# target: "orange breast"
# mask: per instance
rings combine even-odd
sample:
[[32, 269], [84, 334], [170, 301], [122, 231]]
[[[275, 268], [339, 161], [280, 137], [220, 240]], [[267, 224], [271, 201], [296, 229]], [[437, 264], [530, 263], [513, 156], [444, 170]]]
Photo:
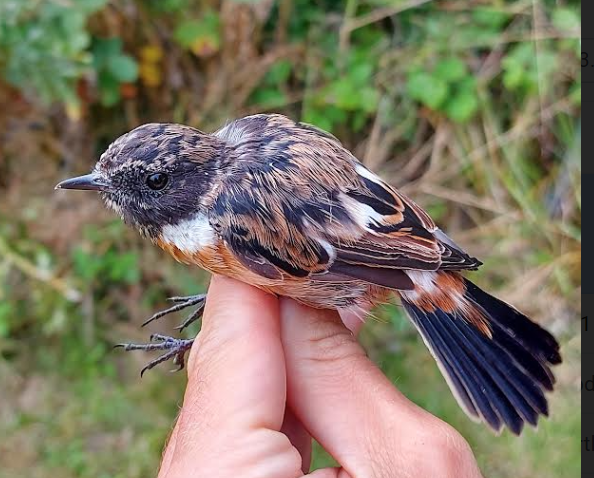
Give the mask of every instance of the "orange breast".
[[317, 281], [309, 277], [300, 278], [282, 274], [282, 279], [269, 279], [255, 273], [239, 262], [231, 250], [221, 241], [212, 246], [206, 247], [196, 252], [189, 254], [181, 250], [176, 246], [168, 242], [157, 240], [157, 245], [172, 255], [177, 261], [190, 265], [196, 265], [213, 273], [237, 279], [276, 295], [290, 297], [306, 305], [317, 308], [337, 309], [346, 308], [356, 304], [366, 307], [386, 302], [392, 293], [390, 290], [361, 281], [355, 280], [344, 282]]
[[157, 245], [172, 255], [179, 262], [191, 265], [196, 265], [213, 273], [228, 276], [259, 287], [268, 288], [282, 284], [286, 280], [274, 280], [266, 278], [256, 274], [239, 262], [233, 253], [226, 245], [223, 241], [218, 241], [215, 245], [203, 248], [196, 252], [190, 253], [181, 250], [174, 244], [160, 240], [156, 240]]

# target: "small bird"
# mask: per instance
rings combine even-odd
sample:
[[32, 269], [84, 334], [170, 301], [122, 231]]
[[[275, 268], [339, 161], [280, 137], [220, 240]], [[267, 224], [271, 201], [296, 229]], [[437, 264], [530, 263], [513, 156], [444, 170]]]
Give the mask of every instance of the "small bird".
[[[486, 293], [461, 275], [460, 271], [477, 269], [481, 264], [445, 234], [423, 209], [364, 166], [334, 136], [314, 126], [276, 114], [241, 117], [211, 134], [181, 124], [144, 124], [116, 139], [101, 156], [91, 174], [62, 181], [55, 188], [99, 191], [107, 207], [180, 262], [241, 280], [276, 295], [289, 297], [314, 308], [363, 311], [388, 301], [395, 293], [432, 354], [459, 404], [473, 420], [482, 421], [498, 432], [504, 427], [519, 435], [525, 423], [535, 426], [540, 415], [549, 415], [545, 392], [553, 390], [555, 380], [550, 367], [561, 362], [558, 344], [553, 336], [513, 307]], [[172, 358], [182, 368], [184, 356], [194, 341], [154, 334], [149, 344], [121, 344], [127, 350], [162, 350], [166, 353], [151, 362], [145, 369]], [[176, 305], [151, 317], [147, 322], [192, 305], [199, 307], [180, 328], [199, 318], [204, 302], [204, 295], [172, 298]]]

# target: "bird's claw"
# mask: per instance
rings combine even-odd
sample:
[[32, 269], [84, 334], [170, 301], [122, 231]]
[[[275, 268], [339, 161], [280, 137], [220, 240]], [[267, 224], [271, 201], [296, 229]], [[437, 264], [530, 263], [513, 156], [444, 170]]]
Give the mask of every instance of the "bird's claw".
[[183, 296], [170, 297], [168, 300], [175, 303], [175, 305], [154, 314], [142, 324], [143, 327], [154, 321], [172, 313], [182, 310], [188, 307], [197, 306], [196, 310], [190, 314], [186, 320], [175, 329], [178, 330], [182, 330], [194, 322], [201, 318], [205, 304], [206, 294], [195, 295], [182, 297]]
[[179, 367], [171, 372], [183, 370], [185, 363], [185, 355], [192, 345], [195, 339], [179, 339], [172, 337], [159, 334], [152, 334], [150, 337], [150, 343], [142, 344], [123, 343], [115, 346], [124, 348], [125, 351], [141, 350], [145, 351], [162, 350], [166, 352], [149, 362], [141, 371], [141, 378], [145, 372], [153, 368], [157, 365], [173, 358], [173, 363]]

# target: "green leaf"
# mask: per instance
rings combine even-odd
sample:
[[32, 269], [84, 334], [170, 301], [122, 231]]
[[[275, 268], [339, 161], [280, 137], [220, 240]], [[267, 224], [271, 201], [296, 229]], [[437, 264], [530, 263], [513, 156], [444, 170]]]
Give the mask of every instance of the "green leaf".
[[332, 120], [316, 109], [306, 108], [302, 118], [304, 122], [309, 123], [317, 127], [330, 132], [332, 131], [334, 124]]
[[504, 66], [503, 83], [505, 87], [511, 90], [517, 89], [522, 83], [524, 78], [524, 71], [520, 64], [512, 62], [508, 62], [502, 66]]
[[555, 27], [560, 30], [565, 31], [579, 31], [581, 27], [581, 23], [580, 16], [573, 10], [569, 8], [562, 7], [557, 9], [553, 13], [552, 18], [552, 22]]
[[469, 90], [474, 91], [476, 90], [477, 82], [476, 78], [472, 76], [466, 76], [466, 77], [462, 79], [456, 84], [456, 88], [460, 91], [461, 90]]
[[349, 79], [354, 83], [358, 85], [364, 85], [370, 82], [372, 77], [373, 72], [373, 68], [372, 64], [368, 63], [359, 63], [352, 66], [348, 74]]
[[112, 88], [105, 88], [101, 90], [100, 95], [101, 104], [106, 107], [110, 107], [115, 105], [121, 100], [121, 96], [119, 88], [114, 87]]
[[450, 58], [439, 61], [435, 68], [434, 73], [435, 76], [448, 83], [454, 82], [463, 79], [467, 74], [467, 68], [465, 63], [461, 60], [457, 58]]
[[461, 123], [465, 123], [473, 117], [477, 110], [479, 105], [478, 100], [474, 92], [466, 91], [461, 91], [450, 98], [446, 105], [445, 110], [447, 116], [454, 121]]
[[358, 93], [358, 101], [361, 109], [367, 113], [372, 113], [376, 111], [380, 96], [378, 91], [372, 87], [367, 87], [359, 89], [361, 90]]
[[101, 259], [85, 251], [81, 248], [76, 248], [73, 252], [73, 261], [74, 269], [77, 275], [87, 282], [91, 281], [96, 277], [102, 266]]
[[106, 261], [109, 266], [109, 275], [111, 280], [118, 282], [134, 283], [139, 281], [140, 277], [140, 272], [138, 266], [138, 255], [134, 252], [122, 253], [124, 254], [113, 253], [108, 256], [109, 261]]
[[206, 55], [218, 51], [220, 44], [220, 18], [216, 13], [211, 11], [206, 13], [200, 20], [188, 20], [178, 25], [174, 32], [174, 38], [181, 46], [192, 51], [199, 56]]
[[183, 11], [188, 8], [188, 0], [148, 0], [149, 7], [157, 11], [168, 12], [178, 12]]
[[182, 46], [189, 49], [196, 39], [200, 37], [203, 33], [203, 26], [201, 22], [192, 20], [190, 21], [186, 21], [178, 25], [174, 32], [174, 37], [177, 42]]
[[368, 116], [362, 113], [355, 113], [353, 116], [351, 123], [353, 130], [358, 132], [362, 130], [365, 125]]
[[339, 108], [346, 110], [353, 110], [358, 108], [359, 104], [357, 96], [357, 92], [354, 86], [348, 78], [343, 78], [337, 80], [330, 84], [324, 89], [327, 96], [326, 101], [334, 104]]
[[14, 315], [13, 305], [9, 302], [0, 302], [0, 338], [8, 337], [11, 328], [10, 317]]
[[138, 76], [138, 65], [135, 59], [128, 55], [122, 54], [121, 55], [111, 56], [108, 61], [108, 68], [113, 77], [120, 82], [133, 82], [137, 80]]
[[266, 81], [271, 84], [280, 84], [285, 83], [288, 79], [291, 73], [293, 66], [291, 62], [287, 60], [280, 60], [273, 64], [267, 73], [266, 77]]
[[251, 96], [251, 103], [256, 104], [262, 107], [269, 108], [278, 107], [282, 106], [286, 104], [288, 100], [286, 95], [281, 91], [275, 88], [258, 88]]
[[410, 75], [407, 82], [407, 91], [412, 98], [424, 104], [430, 108], [436, 110], [442, 105], [446, 98], [448, 93], [448, 86], [444, 81], [425, 72], [418, 72]]
[[580, 83], [575, 83], [575, 84], [571, 86], [570, 91], [569, 97], [572, 102], [577, 105], [581, 105], [581, 98], [582, 88]]
[[482, 8], [478, 7], [478, 8], [473, 9], [472, 14], [473, 19], [478, 23], [493, 30], [500, 30], [506, 23], [509, 19], [511, 15], [506, 12], [492, 8]]
[[473, 24], [462, 28], [453, 34], [450, 40], [446, 40], [451, 43], [447, 46], [453, 50], [465, 48], [487, 47], [497, 41], [500, 40], [501, 32], [496, 29], [486, 28], [478, 24]]
[[108, 63], [109, 58], [115, 55], [119, 55], [122, 50], [122, 40], [119, 38], [109, 38], [105, 39], [95, 39], [93, 43], [93, 62], [96, 69], [104, 68]]
[[100, 95], [101, 103], [105, 106], [112, 106], [116, 104], [120, 99], [121, 95], [120, 94], [119, 83], [117, 79], [107, 70], [99, 71], [98, 80]]
[[[533, 92], [538, 89], [547, 88], [553, 84], [549, 81], [542, 81], [543, 78], [548, 78], [556, 72], [558, 61], [557, 55], [550, 50], [545, 45], [537, 52], [534, 46], [531, 42], [527, 42], [518, 44], [512, 48], [502, 61], [502, 68], [504, 72], [503, 82], [506, 87], [512, 90], [522, 90], [525, 92]], [[540, 91], [543, 94], [547, 91]]]

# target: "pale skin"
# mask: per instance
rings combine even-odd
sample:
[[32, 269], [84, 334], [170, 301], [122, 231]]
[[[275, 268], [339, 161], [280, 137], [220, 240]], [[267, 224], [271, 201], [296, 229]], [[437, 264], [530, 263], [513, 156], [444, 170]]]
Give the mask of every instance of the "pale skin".
[[[220, 478], [297, 478], [305, 476], [316, 478], [481, 478], [475, 459], [466, 441], [450, 426], [409, 401], [368, 358], [355, 337], [362, 323], [354, 317], [345, 317], [343, 322], [335, 311], [309, 309], [287, 298], [278, 299], [253, 287], [234, 280], [216, 276], [211, 282], [200, 334], [190, 354], [188, 362], [188, 382], [183, 406], [164, 453], [158, 478], [186, 478], [192, 476], [210, 476]], [[340, 467], [309, 472], [312, 436], [339, 462]]]

